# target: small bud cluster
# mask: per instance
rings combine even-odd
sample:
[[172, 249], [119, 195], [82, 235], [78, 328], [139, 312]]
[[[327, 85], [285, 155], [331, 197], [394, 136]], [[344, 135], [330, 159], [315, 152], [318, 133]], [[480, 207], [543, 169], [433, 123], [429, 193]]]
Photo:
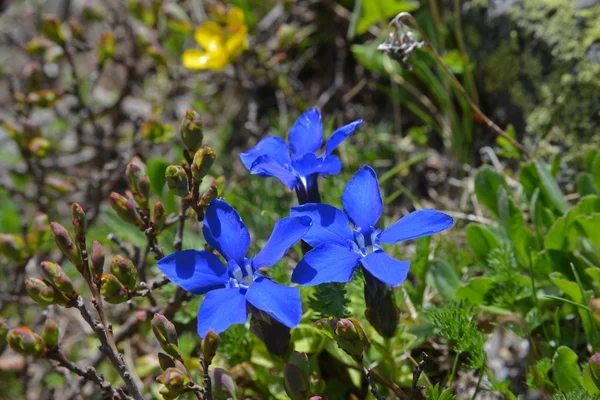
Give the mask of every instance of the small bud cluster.
[[321, 319], [315, 322], [315, 327], [327, 336], [335, 341], [341, 349], [356, 360], [361, 360], [365, 349], [369, 346], [369, 341], [361, 322], [354, 318], [348, 318], [338, 319], [334, 317], [330, 317], [326, 319]]
[[[29, 120], [22, 118], [20, 125], [6, 121], [2, 121], [2, 128], [6, 131], [8, 135], [18, 146], [22, 154], [26, 157], [33, 157], [37, 159], [44, 159], [49, 153], [52, 146], [49, 140], [41, 136], [41, 132], [40, 128]], [[27, 94], [20, 97], [21, 104], [26, 104], [42, 108], [48, 108], [54, 106], [56, 102], [62, 97], [63, 92], [58, 90], [43, 89], [45, 90], [32, 91]], [[28, 72], [31, 74], [28, 79], [29, 86], [35, 86], [35, 69]]]
[[8, 331], [4, 320], [0, 320], [0, 346], [7, 342], [13, 351], [26, 355], [41, 356], [47, 352], [58, 349], [59, 337], [59, 329], [57, 324], [54, 320], [47, 318], [43, 327], [41, 335], [34, 332], [27, 326], [21, 326]]
[[[110, 267], [110, 273], [101, 274], [101, 293], [107, 302], [114, 304], [122, 303], [128, 300], [136, 289], [137, 281], [137, 271], [133, 263], [130, 259], [117, 255], [111, 260]], [[92, 260], [93, 269], [98, 270], [93, 261]], [[102, 262], [104, 259], [104, 255], [102, 255]]]

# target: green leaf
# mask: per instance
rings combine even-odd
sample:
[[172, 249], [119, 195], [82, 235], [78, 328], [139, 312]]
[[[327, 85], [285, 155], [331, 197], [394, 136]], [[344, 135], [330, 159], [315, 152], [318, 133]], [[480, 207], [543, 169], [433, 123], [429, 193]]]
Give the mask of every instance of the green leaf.
[[398, 0], [369, 0], [362, 2], [362, 15], [356, 27], [356, 33], [360, 35], [366, 32], [374, 24], [380, 22], [385, 25], [389, 22], [388, 20], [394, 17], [401, 12], [412, 12], [419, 8], [419, 2], [410, 0], [406, 1]]
[[316, 328], [311, 324], [301, 324], [291, 331], [291, 341], [294, 345], [295, 350], [301, 353], [320, 353], [322, 350], [327, 340], [325, 336]]
[[486, 304], [485, 297], [488, 291], [495, 286], [495, 281], [493, 278], [485, 277], [479, 277], [471, 279], [467, 284], [460, 287], [456, 290], [456, 300], [461, 301], [467, 301], [475, 305], [482, 305]]
[[497, 218], [499, 216], [498, 207], [498, 197], [497, 199], [498, 189], [501, 187], [508, 189], [508, 187], [503, 176], [489, 167], [485, 166], [480, 168], [475, 177], [475, 193], [480, 203], [484, 205], [490, 214]]
[[591, 171], [590, 171], [593, 178], [593, 183], [595, 188], [597, 192], [600, 192], [600, 156], [597, 155], [594, 159], [593, 162], [592, 166]]
[[562, 193], [556, 181], [545, 164], [539, 160], [534, 160], [525, 164], [521, 170], [519, 180], [523, 186], [525, 192], [531, 198], [536, 188], [540, 187], [541, 193], [541, 198], [545, 206], [552, 209], [561, 216], [569, 209], [569, 205], [564, 198]]
[[500, 186], [498, 190], [497, 198], [499, 218], [514, 246], [516, 258], [519, 264], [523, 266], [529, 266], [530, 252], [536, 249], [536, 244], [533, 236], [526, 224], [523, 213], [518, 208], [513, 201], [508, 195], [504, 187]]
[[577, 217], [581, 215], [590, 215], [600, 211], [600, 197], [592, 195], [582, 198], [578, 204], [574, 207], [565, 215], [557, 219], [550, 229], [545, 240], [545, 247], [548, 249], [560, 249], [568, 251], [572, 251], [576, 249], [577, 242], [580, 232], [574, 224]]
[[600, 253], [600, 235], [598, 229], [600, 226], [600, 213], [595, 213], [591, 215], [580, 215], [575, 218], [575, 223], [578, 228], [579, 232], [582, 237], [587, 239], [592, 246]]
[[165, 172], [170, 163], [166, 160], [162, 158], [153, 158], [148, 160], [147, 165], [148, 176], [150, 181], [150, 187], [153, 193], [161, 197], [166, 181]]
[[554, 379], [560, 391], [567, 393], [580, 387], [583, 385], [583, 381], [579, 367], [577, 363], [578, 355], [569, 348], [565, 346], [561, 346], [556, 351], [553, 360], [553, 371]]
[[562, 291], [574, 301], [578, 303], [582, 303], [583, 295], [577, 283], [566, 278], [561, 273], [557, 272], [550, 273], [550, 280]]
[[593, 166], [595, 161], [598, 157], [598, 150], [594, 149], [586, 153], [584, 161], [584, 170], [591, 173], [593, 169]]
[[456, 300], [456, 290], [460, 287], [461, 283], [459, 276], [451, 265], [441, 260], [435, 260], [430, 263], [429, 270], [427, 276], [427, 282], [439, 292], [445, 300]]
[[585, 196], [594, 194], [598, 194], [598, 191], [596, 191], [593, 180], [593, 176], [587, 172], [582, 172], [577, 175], [576, 182], [576, 187], [577, 191], [581, 196]]
[[472, 223], [467, 226], [466, 231], [466, 240], [468, 245], [480, 262], [485, 263], [488, 255], [492, 250], [499, 247], [501, 242], [491, 230], [481, 225]]
[[597, 395], [600, 394], [600, 391], [594, 382], [594, 380], [592, 376], [588, 365], [587, 367], [584, 367], [582, 372], [583, 380], [583, 385], [589, 394], [593, 395]]

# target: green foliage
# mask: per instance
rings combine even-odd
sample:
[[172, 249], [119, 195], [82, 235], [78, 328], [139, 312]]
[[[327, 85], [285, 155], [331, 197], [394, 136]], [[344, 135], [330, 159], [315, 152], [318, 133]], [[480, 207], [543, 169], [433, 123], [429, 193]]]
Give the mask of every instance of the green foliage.
[[327, 283], [316, 286], [314, 294], [309, 300], [309, 307], [315, 311], [315, 319], [326, 318], [331, 317], [342, 318], [349, 315], [348, 307], [349, 301], [346, 295], [347, 291], [344, 283]]
[[252, 337], [249, 330], [243, 325], [234, 325], [220, 335], [219, 349], [222, 353], [227, 355], [228, 360], [227, 361], [230, 366], [234, 366], [243, 362], [250, 360], [252, 349]]

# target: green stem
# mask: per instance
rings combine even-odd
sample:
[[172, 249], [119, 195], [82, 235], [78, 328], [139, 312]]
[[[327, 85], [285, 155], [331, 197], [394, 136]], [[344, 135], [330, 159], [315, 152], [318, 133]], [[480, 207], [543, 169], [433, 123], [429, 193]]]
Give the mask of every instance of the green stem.
[[482, 378], [484, 374], [484, 372], [483, 368], [479, 370], [479, 376], [475, 389], [474, 393], [471, 399], [471, 400], [475, 400], [482, 381]]
[[461, 352], [457, 352], [455, 357], [453, 366], [450, 377], [448, 383], [448, 387], [451, 388], [452, 388], [452, 384], [454, 380], [455, 374], [457, 369], [459, 358], [461, 354]]

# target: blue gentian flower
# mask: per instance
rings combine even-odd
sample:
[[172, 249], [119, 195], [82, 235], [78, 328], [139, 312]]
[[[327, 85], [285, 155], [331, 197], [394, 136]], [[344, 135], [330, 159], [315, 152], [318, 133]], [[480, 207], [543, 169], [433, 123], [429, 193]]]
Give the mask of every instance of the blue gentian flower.
[[195, 294], [207, 294], [199, 309], [197, 323], [198, 333], [202, 338], [210, 328], [219, 334], [232, 325], [245, 323], [248, 316], [247, 303], [266, 313], [287, 327], [292, 328], [299, 324], [302, 313], [302, 306], [299, 291], [296, 287], [287, 287], [274, 282], [258, 273], [259, 268], [272, 266], [280, 260], [289, 248], [301, 239], [311, 226], [311, 220], [307, 217], [290, 217], [279, 220], [275, 225], [271, 236], [261, 251], [252, 258], [246, 258], [250, 243], [249, 232], [236, 210], [223, 200], [214, 200], [207, 209], [204, 220], [203, 234], [208, 244], [217, 250], [227, 262], [227, 266], [223, 264], [217, 255], [207, 251], [187, 250], [173, 253], [158, 261], [158, 267], [170, 280], [189, 292]]
[[317, 175], [337, 175], [341, 170], [341, 162], [337, 156], [330, 154], [362, 124], [363, 120], [358, 120], [337, 129], [326, 143], [324, 152], [319, 155], [315, 153], [321, 149], [323, 142], [323, 130], [320, 111], [314, 108], [301, 115], [290, 130], [289, 135], [289, 145], [280, 137], [268, 136], [261, 140], [255, 147], [240, 155], [241, 160], [251, 173], [264, 177], [275, 177], [291, 189], [308, 192], [317, 184]]
[[453, 223], [452, 217], [431, 209], [418, 210], [405, 216], [383, 231], [374, 228], [382, 213], [383, 204], [375, 171], [366, 165], [358, 171], [346, 186], [342, 195], [344, 212], [330, 205], [315, 203], [292, 207], [291, 216], [307, 216], [312, 219], [313, 225], [302, 239], [314, 248], [308, 252], [294, 270], [292, 277], [293, 282], [304, 285], [313, 285], [329, 282], [346, 282], [350, 281], [356, 268], [360, 265], [380, 281], [392, 287], [399, 285], [406, 279], [410, 262], [397, 260], [387, 255], [381, 248], [381, 243], [390, 244], [434, 234], [451, 227]]

